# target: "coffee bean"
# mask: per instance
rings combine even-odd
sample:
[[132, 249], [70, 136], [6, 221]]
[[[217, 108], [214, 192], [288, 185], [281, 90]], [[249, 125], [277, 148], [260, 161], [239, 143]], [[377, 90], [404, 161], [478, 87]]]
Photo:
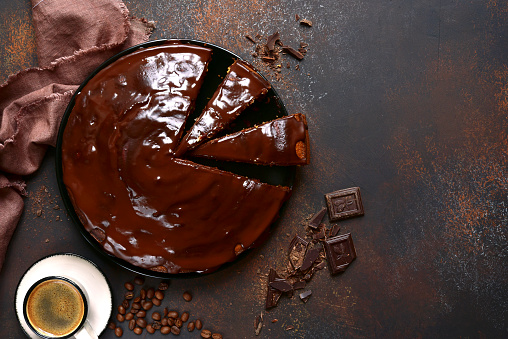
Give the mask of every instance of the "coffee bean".
[[148, 299], [152, 299], [154, 296], [155, 292], [153, 288], [149, 288], [147, 291], [146, 296]]
[[212, 334], [212, 338], [215, 339], [221, 339], [223, 338], [221, 334], [217, 333], [213, 333], [215, 334]]
[[141, 308], [141, 304], [138, 302], [134, 302], [132, 305], [132, 309], [139, 310]]
[[171, 329], [171, 333], [175, 335], [179, 335], [180, 333], [180, 328], [176, 326], [172, 326]]
[[155, 297], [160, 300], [163, 300], [164, 298], [164, 292], [160, 291], [162, 290], [158, 290], [156, 291], [155, 292]]
[[169, 334], [171, 332], [171, 328], [168, 326], [163, 326], [162, 328], [161, 326], [160, 332], [163, 334]]
[[160, 329], [162, 326], [161, 322], [157, 321], [155, 321], [152, 323], [152, 327], [156, 330]]
[[172, 318], [167, 318], [168, 324], [168, 326], [173, 326], [174, 324], [174, 319]]
[[123, 335], [123, 331], [122, 328], [118, 327], [115, 330], [115, 334], [117, 337], [121, 337]]
[[160, 283], [158, 287], [159, 290], [163, 291], [168, 289], [169, 287], [169, 283], [164, 281]]
[[141, 300], [145, 300], [146, 296], [146, 292], [145, 289], [141, 289], [140, 292], [140, 296]]
[[134, 293], [131, 291], [127, 291], [124, 296], [126, 300], [132, 300], [130, 299], [134, 298]]
[[206, 330], [202, 330], [201, 335], [202, 338], [211, 338], [212, 334], [212, 332], [208, 330], [204, 329]]
[[179, 313], [176, 311], [169, 311], [167, 316], [171, 318], [174, 318], [175, 319], [179, 317]]
[[150, 301], [145, 301], [142, 305], [143, 309], [147, 311], [151, 309], [153, 305], [154, 304]]
[[195, 326], [194, 321], [193, 323], [192, 321], [188, 323], [187, 328], [189, 332], [192, 332], [194, 330]]
[[112, 329], [113, 331], [116, 327], [116, 324], [112, 321], [111, 320], [108, 324], [108, 328]]
[[121, 304], [119, 307], [118, 305], [118, 313], [124, 315], [126, 313], [125, 306], [124, 308]]
[[145, 319], [143, 318], [138, 318], [136, 321], [137, 326], [142, 327], [140, 328], [145, 328], [147, 325], [147, 323]]
[[133, 330], [134, 329], [136, 324], [136, 320], [135, 319], [131, 319], [129, 322], [129, 325], [128, 326], [130, 330]]
[[188, 302], [190, 302], [192, 300], [192, 296], [187, 290], [183, 295], [184, 300]]
[[139, 296], [135, 298], [134, 298], [133, 302], [140, 303], [141, 299]]
[[143, 277], [139, 276], [136, 276], [134, 280], [134, 283], [138, 285], [143, 285], [145, 281]]
[[121, 314], [117, 314], [116, 319], [118, 320], [116, 321], [123, 322], [125, 320], [125, 316]]
[[142, 310], [140, 310], [140, 311], [136, 313], [136, 316], [139, 318], [144, 318], [146, 315], [146, 311]]
[[131, 308], [129, 312], [129, 313], [134, 314], [136, 314], [139, 310], [140, 309]]
[[168, 311], [169, 312], [167, 307], [165, 307], [163, 313], [164, 311], [163, 316], [164, 317], [166, 317], [168, 315]]
[[161, 323], [163, 326], [167, 326], [168, 324], [168, 318], [162, 318]]
[[189, 318], [189, 314], [188, 312], [184, 312], [184, 314], [183, 312], [180, 318], [183, 321], [181, 322], [186, 322]]
[[129, 301], [125, 299], [124, 301], [123, 299], [122, 305], [126, 310], [129, 306]]
[[195, 322], [195, 325], [196, 329], [201, 330], [202, 328], [202, 321], [199, 319], [198, 318]]
[[159, 312], [153, 312], [151, 318], [152, 316], [152, 319], [157, 321], [161, 320], [161, 316]]
[[129, 312], [129, 314], [128, 312], [125, 316], [125, 320], [129, 321], [134, 318], [134, 314]]
[[125, 288], [129, 291], [133, 291], [134, 289], [134, 285], [130, 282], [126, 282], [124, 285]]
[[133, 332], [138, 335], [141, 335], [143, 331], [143, 329], [139, 327], [135, 327], [137, 328], [134, 328]]
[[176, 327], [181, 328], [183, 324], [182, 320], [180, 319], [176, 319], [175, 322], [175, 326], [178, 326]]
[[146, 328], [147, 332], [151, 334], [155, 333], [155, 330], [151, 324], [148, 324]]
[[153, 299], [152, 297], [152, 303], [157, 306], [160, 306], [162, 302], [161, 300], [154, 297]]

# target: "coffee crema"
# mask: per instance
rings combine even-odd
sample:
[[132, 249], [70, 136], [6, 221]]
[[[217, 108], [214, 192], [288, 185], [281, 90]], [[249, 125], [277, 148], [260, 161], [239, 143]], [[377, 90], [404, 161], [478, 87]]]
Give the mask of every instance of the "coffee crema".
[[29, 322], [35, 331], [46, 337], [60, 337], [68, 335], [74, 332], [81, 324], [85, 314], [85, 303], [79, 290], [69, 282], [59, 279], [51, 279], [42, 282], [33, 289], [27, 299], [25, 308], [27, 317]]

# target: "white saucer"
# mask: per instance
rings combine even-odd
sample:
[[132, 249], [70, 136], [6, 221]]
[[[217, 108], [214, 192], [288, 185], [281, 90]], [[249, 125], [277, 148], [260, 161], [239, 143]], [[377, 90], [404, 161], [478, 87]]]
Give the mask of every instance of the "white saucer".
[[[47, 256], [36, 262], [25, 272], [18, 285], [15, 297], [15, 302], [16, 314], [23, 330], [31, 338], [39, 338], [35, 332], [30, 329], [25, 320], [23, 313], [23, 304], [25, 295], [29, 289], [34, 283], [43, 278], [49, 276], [60, 276], [69, 278], [77, 283], [87, 296], [88, 304], [88, 320], [98, 336], [106, 327], [109, 321], [112, 310], [112, 293], [107, 279], [97, 266], [92, 262], [78, 255], [70, 253], [64, 253]], [[89, 298], [93, 295], [93, 301]]]

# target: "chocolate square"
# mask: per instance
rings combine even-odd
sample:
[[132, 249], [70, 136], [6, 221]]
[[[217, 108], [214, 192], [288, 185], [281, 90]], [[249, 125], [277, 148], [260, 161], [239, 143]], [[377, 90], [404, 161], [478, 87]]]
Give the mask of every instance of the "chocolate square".
[[328, 262], [331, 274], [335, 274], [346, 270], [349, 265], [356, 257], [356, 253], [352, 238], [350, 233], [342, 235], [327, 239], [324, 244]]
[[364, 215], [364, 211], [360, 193], [359, 187], [353, 187], [351, 188], [345, 189], [326, 194], [325, 196], [328, 208], [330, 222], [334, 222], [338, 220], [356, 216]]

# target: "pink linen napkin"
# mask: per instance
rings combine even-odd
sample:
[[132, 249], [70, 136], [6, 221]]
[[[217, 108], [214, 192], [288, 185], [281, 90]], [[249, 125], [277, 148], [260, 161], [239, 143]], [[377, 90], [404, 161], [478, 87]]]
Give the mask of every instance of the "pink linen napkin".
[[38, 169], [48, 146], [55, 146], [60, 120], [71, 97], [82, 81], [97, 67], [104, 61], [122, 50], [148, 40], [154, 28], [154, 24], [143, 19], [132, 18], [121, 0], [32, 0], [32, 15], [35, 32], [39, 67], [25, 70], [10, 76], [4, 84], [0, 85], [0, 271], [3, 264], [8, 245], [23, 210], [23, 200], [21, 196], [26, 195], [25, 186], [21, 176], [31, 174]]

